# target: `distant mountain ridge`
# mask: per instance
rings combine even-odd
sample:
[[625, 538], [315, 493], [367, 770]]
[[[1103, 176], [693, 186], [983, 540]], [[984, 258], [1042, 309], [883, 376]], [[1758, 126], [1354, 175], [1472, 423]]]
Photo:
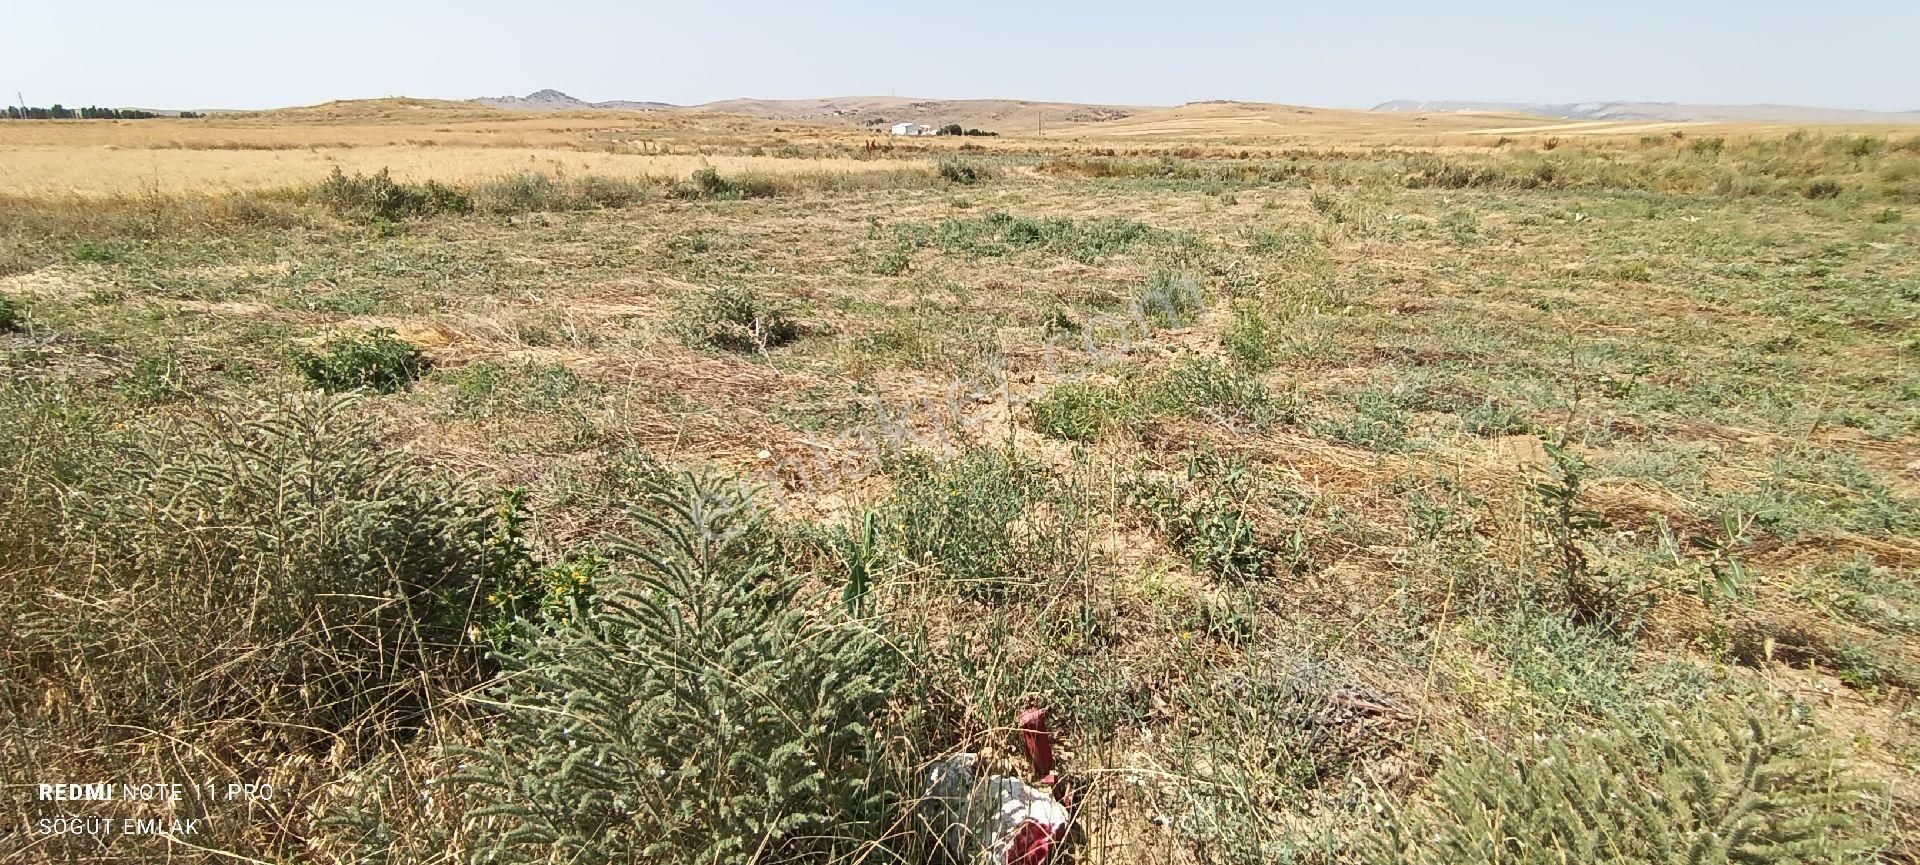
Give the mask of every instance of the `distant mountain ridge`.
[[473, 104], [513, 111], [620, 110], [729, 113], [773, 120], [798, 121], [869, 128], [905, 121], [943, 125], [951, 123], [972, 127], [1018, 123], [1025, 125], [1098, 122], [1128, 117], [1148, 109], [1142, 106], [1100, 105], [996, 99], [961, 99], [949, 100], [886, 96], [860, 96], [805, 99], [730, 99], [689, 106], [643, 101], [587, 102], [555, 89], [542, 89], [525, 96], [484, 97], [468, 101]]
[[[1149, 106], [1100, 105], [996, 99], [930, 99], [866, 96], [801, 99], [726, 99], [693, 106], [654, 101], [615, 100], [590, 102], [549, 87], [523, 96], [484, 97], [468, 100], [471, 104], [512, 111], [551, 112], [576, 110], [698, 112], [737, 114], [772, 120], [797, 121], [869, 128], [904, 121], [989, 127], [993, 126], [1095, 123], [1124, 119], [1159, 109]], [[1888, 112], [1770, 104], [1742, 105], [1705, 105], [1651, 102], [1601, 101], [1571, 103], [1528, 103], [1450, 100], [1392, 100], [1373, 107], [1374, 112], [1485, 112], [1528, 115], [1578, 121], [1831, 123], [1890, 124], [1920, 123], [1920, 111]]]
[[469, 100], [474, 103], [500, 109], [526, 111], [609, 110], [637, 111], [673, 110], [682, 107], [662, 102], [616, 100], [597, 102], [588, 102], [554, 89], [542, 89], [523, 97], [514, 96], [486, 97]]
[[1920, 111], [1890, 112], [1767, 104], [1745, 105], [1702, 105], [1648, 102], [1513, 103], [1508, 102], [1392, 100], [1374, 107], [1374, 111], [1413, 112], [1444, 112], [1477, 111], [1528, 114], [1572, 120], [1614, 121], [1705, 122], [1910, 123], [1920, 122]]

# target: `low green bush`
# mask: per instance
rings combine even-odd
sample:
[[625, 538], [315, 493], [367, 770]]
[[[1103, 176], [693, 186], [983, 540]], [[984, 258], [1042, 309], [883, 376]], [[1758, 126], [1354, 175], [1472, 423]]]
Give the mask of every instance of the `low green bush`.
[[1591, 733], [1576, 733], [1517, 748], [1469, 745], [1443, 764], [1422, 801], [1396, 812], [1361, 836], [1360, 861], [1382, 865], [1469, 863], [1684, 862], [1723, 865], [1741, 863], [1872, 863], [1880, 842], [1877, 818], [1886, 806], [1882, 790], [1847, 778], [1844, 764], [1796, 712], [1759, 704], [1710, 707], [1658, 725], [1650, 734], [1615, 725]]
[[896, 242], [869, 258], [868, 269], [877, 275], [894, 276], [906, 273], [911, 267], [913, 247], [908, 243]]
[[478, 209], [493, 213], [512, 214], [585, 210], [627, 207], [646, 198], [647, 190], [640, 182], [592, 175], [567, 179], [536, 172], [524, 172], [506, 176], [480, 187], [474, 195]]
[[1358, 762], [1380, 746], [1366, 719], [1341, 699], [1370, 693], [1362, 684], [1302, 646], [1277, 647], [1269, 640], [1224, 670], [1196, 672], [1192, 679], [1167, 689], [1184, 722], [1169, 728], [1165, 746], [1170, 783], [1165, 786], [1167, 830], [1204, 853], [1195, 860], [1220, 865], [1275, 865], [1279, 863], [1340, 862], [1338, 836], [1317, 822], [1298, 819], [1303, 802], [1313, 802], [1313, 810], [1332, 812], [1334, 825], [1366, 819], [1367, 805], [1344, 797], [1327, 796]]
[[473, 211], [473, 201], [465, 192], [433, 181], [418, 184], [395, 181], [386, 167], [371, 175], [348, 175], [336, 167], [330, 176], [314, 190], [313, 197], [338, 215], [366, 222], [380, 221], [395, 222], [409, 218], [445, 213], [466, 213]]
[[948, 252], [974, 256], [999, 257], [1025, 250], [1045, 250], [1088, 264], [1110, 255], [1120, 253], [1143, 241], [1159, 240], [1167, 236], [1139, 222], [1116, 218], [1077, 221], [1065, 218], [1030, 219], [996, 211], [975, 219], [949, 219], [932, 226], [896, 226], [896, 233], [915, 246], [936, 246]]
[[1122, 485], [1127, 504], [1146, 517], [1174, 548], [1186, 554], [1194, 570], [1230, 583], [1243, 583], [1272, 573], [1274, 550], [1264, 543], [1247, 508], [1251, 487], [1249, 469], [1243, 464], [1208, 455], [1189, 455], [1183, 482], [1146, 476], [1131, 478]]
[[70, 261], [78, 263], [111, 264], [121, 261], [124, 254], [120, 244], [109, 242], [83, 240], [73, 244], [67, 251], [67, 256]]
[[1164, 407], [1180, 413], [1230, 426], [1261, 428], [1277, 423], [1293, 420], [1297, 410], [1292, 399], [1278, 399], [1258, 380], [1245, 371], [1212, 358], [1185, 359], [1173, 367], [1167, 379], [1156, 388], [1150, 399]]
[[188, 395], [185, 371], [179, 357], [170, 354], [140, 356], [126, 373], [118, 377], [118, 389], [123, 398], [133, 405], [153, 405], [175, 401]]
[[1191, 276], [1163, 270], [1157, 272], [1135, 293], [1134, 308], [1145, 320], [1159, 327], [1172, 328], [1183, 327], [1192, 323], [1204, 307], [1204, 294], [1197, 280]]
[[[46, 688], [58, 688], [97, 710], [91, 733], [118, 741], [110, 729], [213, 729], [235, 724], [257, 725], [246, 737], [225, 739], [259, 762], [279, 748], [300, 749], [345, 740], [364, 746], [409, 721], [439, 689], [473, 681], [480, 658], [464, 636], [471, 591], [485, 582], [498, 556], [486, 543], [493, 513], [469, 485], [423, 472], [370, 438], [351, 398], [309, 393], [244, 418], [221, 416], [197, 423], [141, 422], [87, 445], [102, 456], [76, 465], [58, 504], [61, 547], [75, 565], [47, 573], [50, 586], [15, 598], [21, 620], [41, 623], [9, 638], [9, 649]], [[109, 744], [89, 737], [88, 749]]]
[[573, 179], [569, 185], [569, 193], [577, 208], [619, 208], [631, 206], [646, 199], [649, 193], [647, 186], [638, 181], [594, 175], [588, 175]]
[[1278, 330], [1258, 304], [1242, 302], [1235, 305], [1233, 322], [1222, 337], [1222, 348], [1238, 367], [1257, 374], [1271, 369], [1279, 363]]
[[921, 568], [975, 596], [994, 597], [1026, 585], [1051, 585], [1075, 557], [1063, 550], [1070, 542], [1071, 503], [1057, 500], [1045, 468], [1017, 454], [998, 449], [976, 448], [943, 463], [917, 456], [904, 459], [894, 470], [894, 492], [878, 512], [881, 546], [912, 568]]
[[363, 334], [337, 338], [329, 342], [319, 351], [299, 351], [293, 358], [294, 369], [312, 386], [331, 393], [365, 388], [384, 393], [391, 393], [406, 389], [430, 368], [430, 361], [417, 347], [398, 337], [392, 330], [381, 328]]
[[1077, 382], [1071, 382], [1054, 386], [1031, 404], [1033, 425], [1041, 432], [1054, 438], [1070, 441], [1091, 442], [1106, 431], [1126, 422], [1130, 406], [1125, 394], [1117, 388]]
[[709, 167], [696, 170], [687, 181], [675, 183], [668, 188], [669, 197], [683, 199], [734, 200], [771, 197], [779, 194], [780, 184], [765, 176], [751, 175], [730, 178], [722, 175], [715, 169]]
[[983, 177], [982, 173], [971, 163], [961, 159], [943, 158], [938, 163], [937, 170], [940, 177], [952, 183], [964, 185], [970, 185], [978, 183]]
[[793, 342], [799, 335], [799, 328], [782, 307], [768, 302], [752, 287], [727, 285], [709, 289], [684, 305], [670, 327], [689, 347], [761, 352]]
[[10, 298], [0, 295], [0, 333], [9, 332], [19, 329], [22, 318], [20, 306]]
[[479, 189], [477, 197], [483, 210], [498, 213], [523, 213], [572, 209], [565, 204], [560, 185], [550, 176], [535, 172], [524, 172], [506, 176], [483, 186]]
[[1802, 191], [1805, 197], [1811, 199], [1831, 199], [1839, 197], [1845, 189], [1839, 182], [1825, 178], [1818, 178], [1808, 182]]
[[453, 376], [450, 408], [459, 414], [476, 419], [497, 417], [511, 412], [532, 414], [553, 412], [580, 396], [596, 394], [594, 387], [563, 364], [540, 364], [528, 362], [510, 366], [491, 361], [477, 361], [460, 368]]
[[1524, 410], [1516, 406], [1504, 404], [1487, 398], [1459, 413], [1463, 431], [1474, 436], [1488, 437], [1534, 433], [1540, 432], [1540, 427], [1532, 421]]
[[1390, 396], [1376, 387], [1366, 389], [1348, 397], [1350, 411], [1343, 415], [1315, 419], [1311, 425], [1314, 434], [1382, 452], [1400, 452], [1408, 449], [1411, 418]]

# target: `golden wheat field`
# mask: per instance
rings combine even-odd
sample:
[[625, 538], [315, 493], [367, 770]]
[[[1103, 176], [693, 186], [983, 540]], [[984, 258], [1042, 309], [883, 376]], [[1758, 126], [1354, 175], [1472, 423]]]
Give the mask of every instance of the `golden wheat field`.
[[72, 147], [0, 147], [0, 182], [15, 194], [35, 197], [209, 194], [300, 186], [320, 182], [336, 169], [350, 173], [371, 173], [386, 168], [398, 179], [468, 184], [518, 173], [535, 173], [560, 177], [588, 175], [631, 180], [666, 180], [684, 177], [705, 166], [729, 173], [856, 172], [894, 169], [890, 163], [845, 159], [801, 160], [746, 156], [659, 155], [584, 151], [558, 148], [379, 145], [344, 147], [314, 147], [280, 150], [120, 149]]
[[[0, 121], [0, 787], [5, 861], [917, 863], [949, 861], [938, 770], [969, 754], [978, 773], [1042, 785], [1070, 818], [1059, 847], [1087, 865], [1589, 861], [1900, 863], [1920, 854], [1920, 134], [1897, 127], [1588, 123], [1478, 113], [1394, 114], [1212, 102], [995, 136], [896, 139], [876, 131], [729, 115], [593, 112], [528, 115], [425, 100], [382, 100], [192, 120]], [[27, 792], [49, 780], [213, 783], [221, 795], [49, 802]], [[1044, 773], [1025, 752], [1041, 708], [1059, 759]]]
[[[1215, 102], [1147, 111], [1119, 120], [1030, 129], [1014, 126], [1002, 138], [894, 141], [881, 130], [858, 130], [715, 115], [573, 112], [528, 118], [457, 103], [395, 98], [182, 121], [15, 124], [0, 128], [0, 186], [15, 196], [96, 196], [207, 193], [268, 189], [315, 183], [335, 170], [369, 173], [385, 167], [404, 180], [471, 184], [518, 172], [660, 180], [684, 176], [705, 165], [730, 173], [862, 172], [899, 167], [870, 157], [869, 143], [891, 155], [928, 157], [957, 151], [1079, 153], [1183, 151], [1215, 157], [1270, 158], [1287, 149], [1394, 148], [1444, 152], [1479, 151], [1502, 139], [1537, 144], [1549, 138], [1630, 140], [1681, 133], [1724, 138], [1780, 137], [1793, 129], [1775, 124], [1707, 124], [1618, 122], [1550, 122], [1541, 118], [1469, 112], [1410, 115]], [[1900, 128], [1848, 127], [1827, 130], [1832, 134], [1898, 135]]]

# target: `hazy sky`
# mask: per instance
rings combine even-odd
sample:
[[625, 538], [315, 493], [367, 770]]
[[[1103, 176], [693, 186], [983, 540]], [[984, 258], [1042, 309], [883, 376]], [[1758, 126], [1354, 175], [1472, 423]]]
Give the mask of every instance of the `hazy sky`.
[[1920, 110], [1920, 0], [1871, 0], [1848, 3], [1611, 0], [1607, 2], [1370, 2], [1331, 0], [1307, 3], [1133, 2], [779, 2], [407, 2], [195, 2], [191, 0], [13, 0], [0, 27], [0, 93], [24, 92], [31, 104], [256, 108], [395, 95], [447, 98], [518, 94], [550, 86], [589, 100], [632, 99], [692, 103], [742, 96], [768, 98], [893, 94], [932, 97], [1006, 97], [1085, 102], [1164, 104], [1219, 98], [1363, 108], [1394, 98], [1529, 101], [1635, 100], [1710, 103], [1768, 102], [1892, 110]]

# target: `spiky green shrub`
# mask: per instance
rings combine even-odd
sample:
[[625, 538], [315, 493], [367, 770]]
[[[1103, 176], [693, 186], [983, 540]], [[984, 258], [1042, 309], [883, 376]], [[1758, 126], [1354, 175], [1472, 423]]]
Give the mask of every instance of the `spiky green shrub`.
[[367, 388], [383, 393], [390, 393], [405, 389], [429, 369], [431, 363], [417, 347], [398, 337], [391, 329], [379, 328], [364, 334], [341, 337], [328, 342], [320, 351], [303, 350], [295, 353], [292, 366], [313, 386], [331, 393]]
[[484, 579], [496, 559], [484, 543], [492, 513], [468, 486], [425, 473], [369, 438], [350, 398], [303, 394], [254, 418], [222, 417], [195, 423], [140, 424], [90, 446], [105, 453], [64, 479], [33, 477], [32, 483], [59, 483], [60, 548], [68, 565], [48, 572], [49, 584], [20, 597], [25, 667], [48, 673], [40, 687], [61, 689], [99, 711], [93, 722], [181, 730], [222, 719], [250, 719], [272, 734], [245, 747], [270, 749], [275, 741], [320, 741], [362, 734], [421, 707], [428, 687], [457, 687], [478, 658], [464, 648], [466, 593]]
[[10, 332], [18, 328], [20, 319], [19, 309], [13, 300], [4, 296], [0, 296], [0, 333]]
[[118, 388], [122, 396], [130, 403], [136, 405], [153, 405], [177, 400], [188, 396], [185, 371], [180, 359], [170, 354], [141, 356], [119, 380]]
[[355, 220], [392, 222], [414, 217], [445, 213], [468, 213], [474, 208], [471, 198], [460, 190], [432, 181], [418, 184], [395, 181], [386, 167], [371, 175], [347, 175], [336, 167], [330, 176], [314, 190], [315, 198], [335, 213]]
[[1820, 741], [1802, 717], [1784, 708], [1756, 703], [1712, 707], [1686, 717], [1656, 722], [1652, 732], [1637, 733], [1623, 726], [1557, 738], [1517, 751], [1485, 745], [1470, 747], [1441, 767], [1423, 801], [1390, 816], [1361, 839], [1362, 860], [1371, 863], [1511, 863], [1515, 865], [1574, 863], [1862, 863], [1871, 861], [1878, 844], [1876, 811], [1883, 807], [1878, 789], [1846, 778], [1842, 761]]
[[648, 186], [641, 181], [596, 175], [588, 175], [575, 178], [570, 185], [570, 202], [573, 206], [583, 208], [618, 208], [630, 206], [645, 199], [648, 194]]
[[871, 255], [866, 268], [877, 275], [895, 276], [906, 273], [911, 266], [913, 246], [905, 242], [897, 242]]
[[1387, 702], [1364, 689], [1345, 672], [1312, 658], [1312, 651], [1294, 646], [1249, 652], [1243, 660], [1167, 690], [1187, 721], [1169, 730], [1165, 746], [1170, 780], [1159, 806], [1168, 816], [1168, 830], [1192, 844], [1196, 862], [1226, 865], [1343, 861], [1327, 854], [1338, 846], [1333, 834], [1300, 817], [1303, 810], [1323, 811], [1341, 822], [1364, 817], [1357, 802], [1347, 804], [1322, 793], [1349, 773], [1353, 763], [1383, 745], [1365, 713], [1339, 698], [1354, 697], [1356, 702]]
[[1499, 403], [1489, 397], [1459, 413], [1463, 431], [1471, 435], [1487, 437], [1533, 433], [1540, 429], [1521, 407]]
[[15, 577], [32, 573], [33, 565], [56, 561], [60, 555], [60, 535], [65, 521], [60, 505], [64, 487], [87, 474], [101, 457], [100, 435], [122, 417], [123, 409], [104, 401], [82, 399], [75, 383], [22, 379], [0, 379], [0, 476], [10, 479], [0, 487], [0, 533], [0, 598], [0, 636], [19, 633], [5, 617], [23, 609], [17, 592], [40, 589], [38, 578]]
[[1409, 448], [1409, 415], [1389, 394], [1376, 387], [1370, 387], [1345, 398], [1352, 408], [1347, 414], [1316, 418], [1309, 424], [1314, 434], [1382, 452], [1400, 452]]
[[780, 306], [767, 302], [752, 287], [726, 285], [713, 288], [699, 295], [684, 305], [670, 327], [689, 347], [722, 349], [736, 351], [763, 351], [792, 342], [800, 335], [798, 327]]
[[467, 816], [479, 861], [601, 863], [658, 862], [742, 863], [848, 850], [883, 833], [882, 758], [875, 724], [898, 670], [897, 657], [868, 621], [851, 618], [834, 598], [805, 590], [805, 575], [791, 571], [748, 496], [733, 482], [683, 475], [653, 481], [635, 518], [647, 529], [642, 539], [622, 543], [617, 553], [634, 565], [604, 579], [605, 591], [563, 625], [510, 655], [496, 695], [498, 716], [485, 744], [453, 780], [482, 804]]
[[565, 178], [534, 172], [522, 172], [503, 176], [479, 187], [474, 194], [476, 207], [489, 213], [510, 214], [626, 207], [647, 197], [649, 189], [640, 181], [594, 175]]
[[1845, 189], [1839, 182], [1826, 178], [1817, 178], [1806, 185], [1803, 191], [1805, 197], [1811, 199], [1830, 199], [1839, 197]]

